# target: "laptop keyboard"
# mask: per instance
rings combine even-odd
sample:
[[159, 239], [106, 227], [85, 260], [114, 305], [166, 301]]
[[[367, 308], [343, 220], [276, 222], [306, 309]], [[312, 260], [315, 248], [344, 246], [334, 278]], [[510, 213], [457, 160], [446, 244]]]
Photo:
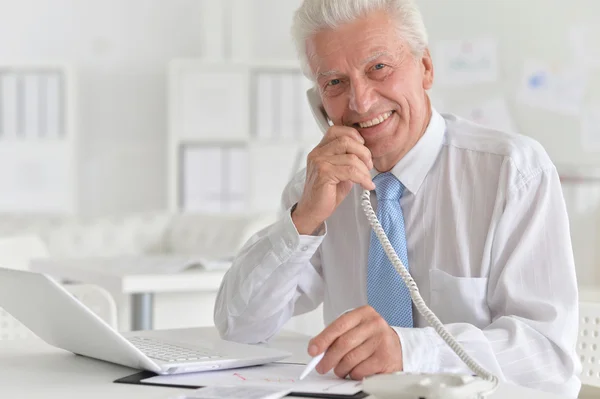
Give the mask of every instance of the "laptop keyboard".
[[154, 338], [135, 336], [127, 339], [136, 347], [149, 357], [167, 362], [178, 362], [197, 361], [213, 359], [217, 359], [223, 357], [222, 355], [209, 348], [198, 348], [192, 349], [165, 342]]

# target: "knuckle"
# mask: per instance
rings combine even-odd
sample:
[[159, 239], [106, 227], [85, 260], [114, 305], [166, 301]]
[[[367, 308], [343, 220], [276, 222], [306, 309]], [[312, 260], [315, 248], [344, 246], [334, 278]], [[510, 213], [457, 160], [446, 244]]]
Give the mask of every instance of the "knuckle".
[[360, 162], [360, 157], [359, 159], [358, 155], [352, 153], [348, 155], [348, 156], [351, 162], [354, 163]]
[[350, 137], [346, 136], [342, 136], [338, 138], [339, 143], [345, 147], [348, 147], [350, 144], [352, 140]]
[[350, 373], [350, 378], [353, 380], [361, 380], [365, 377], [368, 376], [361, 370], [352, 370]]
[[359, 359], [359, 354], [355, 351], [351, 351], [344, 355], [341, 361], [341, 363], [347, 364], [352, 366], [357, 364]]
[[347, 165], [347, 170], [349, 174], [354, 175], [358, 173], [358, 169], [357, 167], [353, 165], [349, 165], [348, 167]]
[[337, 339], [339, 347], [342, 348], [346, 349], [347, 348], [352, 348], [354, 343], [352, 337], [350, 337], [346, 335], [345, 335]]
[[386, 320], [382, 317], [378, 315], [378, 317], [376, 317], [374, 321], [377, 328], [378, 327], [380, 329], [387, 329], [389, 326]]
[[324, 160], [316, 160], [314, 163], [316, 169], [319, 174], [325, 174], [327, 173], [329, 169], [329, 165], [328, 163], [323, 161]]
[[360, 310], [362, 312], [368, 314], [366, 315], [370, 315], [377, 314], [377, 313], [373, 307], [369, 305], [364, 305], [357, 309]]
[[334, 368], [334, 374], [338, 377], [342, 379], [343, 379], [346, 377], [347, 373], [347, 371], [341, 367], [338, 367]]

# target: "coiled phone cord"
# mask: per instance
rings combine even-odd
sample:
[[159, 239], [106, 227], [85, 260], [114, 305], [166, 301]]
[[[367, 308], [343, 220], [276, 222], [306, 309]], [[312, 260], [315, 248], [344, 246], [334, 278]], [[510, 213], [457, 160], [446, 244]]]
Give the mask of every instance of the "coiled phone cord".
[[398, 256], [386, 235], [372, 207], [370, 200], [370, 191], [366, 190], [362, 194], [361, 201], [363, 209], [371, 226], [392, 264], [402, 278], [409, 290], [412, 299], [417, 309], [440, 336], [467, 366], [478, 376], [493, 383], [494, 387], [490, 392], [494, 390], [498, 385], [498, 378], [486, 370], [467, 354], [463, 347], [457, 342], [433, 312], [429, 309], [420, 295], [418, 287]]

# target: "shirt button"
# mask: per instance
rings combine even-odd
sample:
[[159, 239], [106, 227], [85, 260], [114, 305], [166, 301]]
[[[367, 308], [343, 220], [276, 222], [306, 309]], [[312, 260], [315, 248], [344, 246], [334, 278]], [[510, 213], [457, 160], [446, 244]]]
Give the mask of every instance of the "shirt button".
[[303, 251], [307, 251], [308, 250], [308, 246], [305, 246], [300, 249]]
[[286, 241], [287, 246], [290, 248], [292, 248], [293, 244], [291, 240], [287, 240], [289, 241]]

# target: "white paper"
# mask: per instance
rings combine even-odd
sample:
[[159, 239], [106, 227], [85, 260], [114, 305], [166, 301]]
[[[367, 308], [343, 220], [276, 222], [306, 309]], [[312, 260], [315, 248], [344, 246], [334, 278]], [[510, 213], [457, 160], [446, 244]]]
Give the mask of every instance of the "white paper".
[[496, 40], [489, 38], [481, 38], [470, 40], [446, 40], [438, 42], [434, 47], [434, 61], [436, 69], [436, 82], [443, 86], [457, 86], [482, 83], [496, 82], [498, 79], [498, 66], [497, 45]]
[[289, 389], [283, 389], [276, 387], [261, 387], [243, 386], [221, 387], [214, 386], [201, 388], [189, 393], [172, 397], [172, 399], [280, 399], [292, 391]]
[[600, 68], [600, 29], [589, 26], [578, 26], [570, 29], [569, 36], [571, 47], [574, 53], [574, 58], [583, 64], [583, 66], [590, 68]]
[[273, 79], [272, 75], [264, 73], [259, 73], [256, 78], [256, 112], [255, 116], [256, 120], [256, 137], [264, 139], [270, 139], [274, 136], [273, 115], [274, 100], [273, 95]]
[[565, 68], [553, 68], [548, 64], [540, 61], [532, 60], [527, 60], [524, 65], [524, 69], [517, 96], [517, 100], [521, 103], [529, 106], [543, 109], [567, 115], [576, 116], [580, 115], [583, 100], [585, 92], [586, 78], [585, 72], [580, 69], [575, 67]]
[[582, 119], [582, 145], [584, 149], [589, 152], [600, 152], [600, 102], [587, 106]]
[[0, 123], [0, 138], [5, 138], [16, 137], [17, 133], [17, 120], [18, 116], [17, 109], [17, 77], [15, 74], [8, 73], [0, 75], [0, 101], [2, 108], [0, 111], [1, 118]]
[[500, 97], [496, 97], [468, 106], [458, 107], [456, 111], [457, 115], [487, 127], [507, 132], [516, 132], [515, 125], [506, 102], [504, 98]]
[[217, 212], [221, 211], [221, 195], [223, 187], [222, 166], [222, 156], [221, 149], [214, 147], [193, 147], [185, 149], [184, 153], [183, 176], [183, 209], [187, 211], [196, 211]]
[[144, 383], [159, 384], [166, 384], [197, 387], [210, 386], [253, 386], [278, 387], [291, 389], [295, 393], [321, 393], [350, 395], [360, 392], [363, 385], [358, 381], [337, 378], [333, 372], [323, 375], [313, 372], [300, 382], [298, 378], [306, 365], [286, 364], [279, 363], [247, 368], [218, 371], [211, 371], [168, 376], [157, 376], [143, 380]]

